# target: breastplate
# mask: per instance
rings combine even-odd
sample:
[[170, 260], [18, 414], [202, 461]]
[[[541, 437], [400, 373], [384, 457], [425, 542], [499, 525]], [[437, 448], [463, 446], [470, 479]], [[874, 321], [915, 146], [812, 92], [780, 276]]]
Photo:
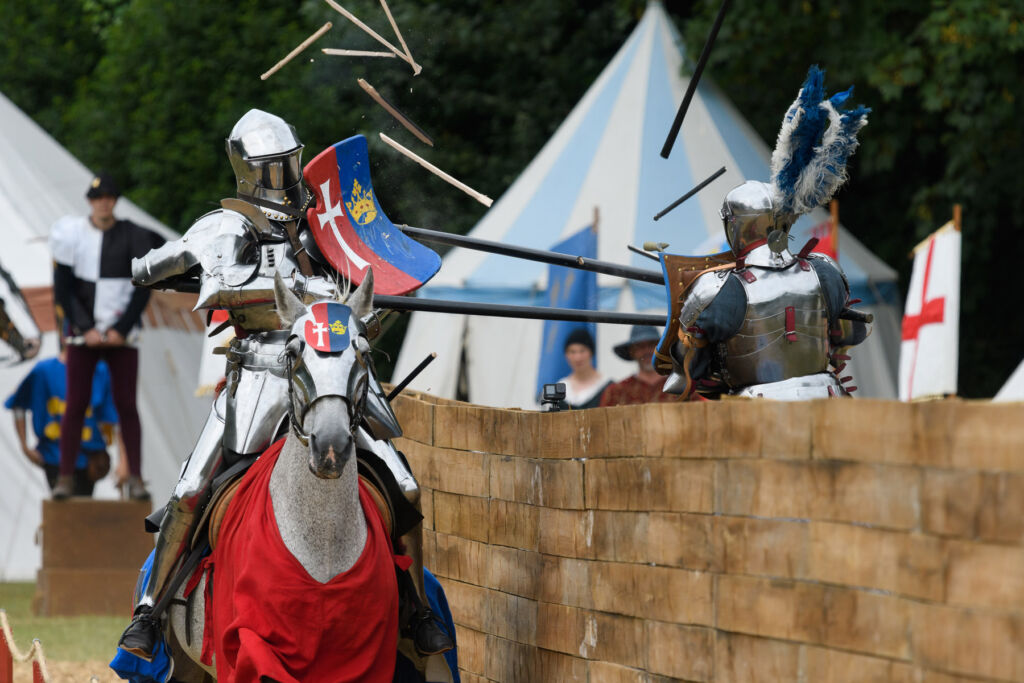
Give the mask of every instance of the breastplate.
[[781, 381], [789, 378], [822, 372], [827, 368], [829, 351], [827, 310], [819, 282], [813, 270], [803, 270], [795, 264], [785, 269], [749, 268], [748, 272], [756, 277], [752, 282], [739, 278], [747, 299], [745, 318], [739, 332], [718, 346], [724, 378], [729, 386], [734, 389], [756, 384]]

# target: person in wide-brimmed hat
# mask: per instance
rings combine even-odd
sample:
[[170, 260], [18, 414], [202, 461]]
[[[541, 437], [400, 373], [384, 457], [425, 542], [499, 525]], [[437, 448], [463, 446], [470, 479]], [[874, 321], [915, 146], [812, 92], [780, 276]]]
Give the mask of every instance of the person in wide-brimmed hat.
[[624, 360], [634, 361], [638, 362], [638, 372], [622, 381], [609, 385], [602, 394], [599, 405], [603, 407], [610, 406], [670, 401], [676, 399], [675, 395], [663, 393], [665, 378], [656, 372], [653, 365], [653, 355], [661, 335], [654, 326], [634, 325], [631, 330], [629, 339], [613, 348], [614, 353]]
[[595, 345], [593, 338], [586, 328], [580, 327], [572, 331], [565, 340], [564, 349], [566, 360], [572, 370], [571, 374], [557, 381], [566, 385], [565, 405], [561, 409], [583, 409], [597, 407], [603, 391], [612, 383], [610, 379], [594, 367]]

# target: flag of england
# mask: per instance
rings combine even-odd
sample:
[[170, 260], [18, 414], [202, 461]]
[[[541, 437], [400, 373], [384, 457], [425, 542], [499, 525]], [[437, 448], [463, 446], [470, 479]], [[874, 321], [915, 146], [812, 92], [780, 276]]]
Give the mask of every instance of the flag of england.
[[958, 341], [960, 286], [961, 235], [951, 221], [935, 232], [915, 248], [913, 269], [903, 318], [899, 373], [899, 399], [905, 401], [928, 397], [937, 397], [957, 393]]

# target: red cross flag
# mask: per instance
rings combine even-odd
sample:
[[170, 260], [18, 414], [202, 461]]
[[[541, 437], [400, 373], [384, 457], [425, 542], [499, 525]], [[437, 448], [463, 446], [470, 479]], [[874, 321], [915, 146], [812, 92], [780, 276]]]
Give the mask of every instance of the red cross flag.
[[958, 336], [960, 285], [961, 233], [951, 221], [930, 236], [915, 248], [913, 269], [903, 318], [899, 373], [899, 397], [902, 401], [955, 394], [957, 390]]

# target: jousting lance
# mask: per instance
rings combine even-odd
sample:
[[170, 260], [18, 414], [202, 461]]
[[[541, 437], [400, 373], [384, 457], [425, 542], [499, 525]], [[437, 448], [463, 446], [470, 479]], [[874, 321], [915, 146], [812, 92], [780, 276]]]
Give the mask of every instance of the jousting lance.
[[419, 311], [480, 316], [582, 322], [639, 325], [662, 325], [665, 321], [664, 315], [657, 315], [594, 310], [510, 305], [441, 300], [404, 296], [374, 295], [373, 303], [375, 307], [400, 311]]
[[398, 228], [406, 234], [424, 241], [468, 248], [491, 253], [588, 271], [606, 274], [660, 285], [664, 285], [664, 278], [660, 272], [572, 255], [549, 251], [516, 246], [428, 229], [402, 225]]
[[717, 171], [705, 180], [658, 213], [653, 218], [654, 221], [658, 221], [662, 217], [674, 209], [701, 190], [713, 181], [726, 172], [726, 167], [723, 166]]

